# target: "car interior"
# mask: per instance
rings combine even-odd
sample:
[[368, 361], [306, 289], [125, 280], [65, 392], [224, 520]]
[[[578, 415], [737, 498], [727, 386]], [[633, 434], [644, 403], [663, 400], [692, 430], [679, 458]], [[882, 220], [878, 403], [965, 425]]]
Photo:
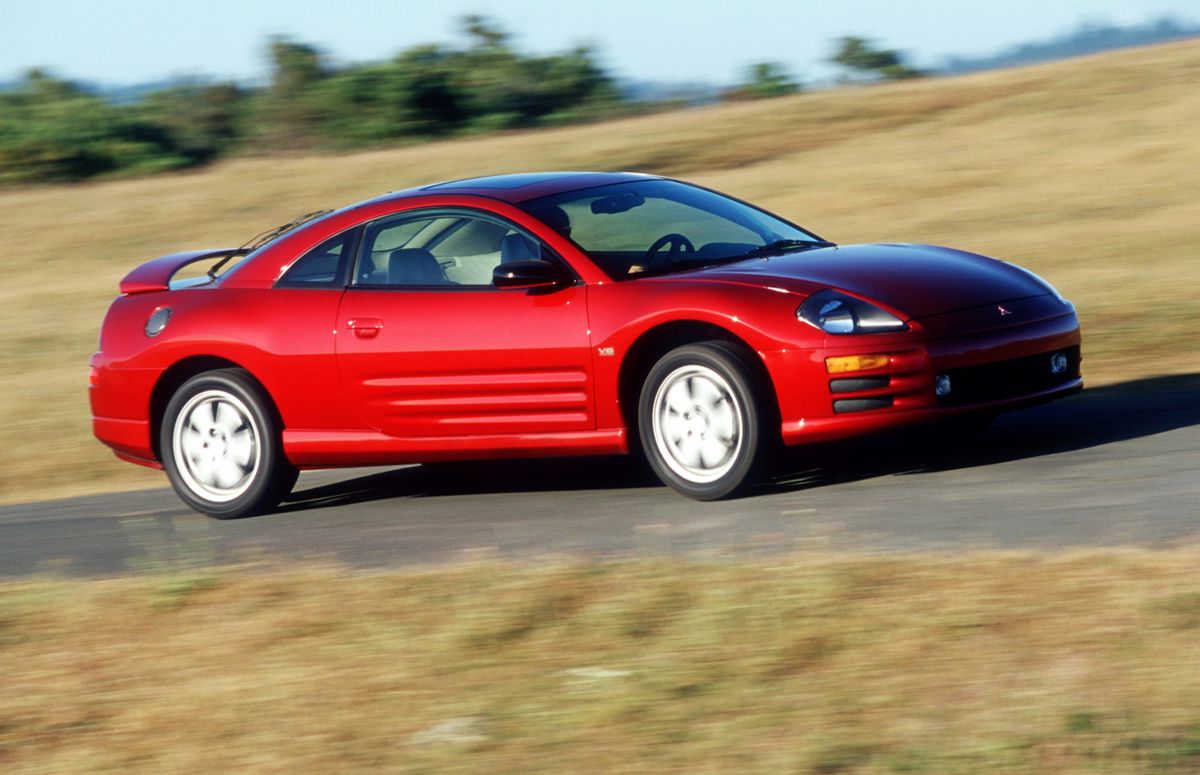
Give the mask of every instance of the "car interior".
[[508, 225], [488, 219], [456, 215], [449, 215], [397, 221], [368, 230], [356, 275], [358, 285], [423, 285], [491, 286], [493, 271], [501, 264], [542, 257], [541, 247], [534, 239]]
[[[381, 224], [367, 230], [355, 277], [356, 285], [403, 286], [491, 286], [493, 270], [502, 264], [545, 257], [540, 244], [528, 235], [498, 221], [462, 216], [436, 216]], [[353, 243], [353, 232], [346, 232], [323, 243], [295, 262], [278, 284], [284, 287], [327, 287], [336, 285], [344, 254]]]
[[591, 194], [567, 199], [559, 196], [547, 203], [536, 203], [530, 210], [557, 231], [573, 240], [587, 252], [589, 257], [614, 279], [636, 276], [671, 264], [676, 261], [713, 258], [743, 253], [764, 243], [765, 237], [745, 225], [686, 203], [659, 196], [644, 196], [633, 191], [605, 187]]

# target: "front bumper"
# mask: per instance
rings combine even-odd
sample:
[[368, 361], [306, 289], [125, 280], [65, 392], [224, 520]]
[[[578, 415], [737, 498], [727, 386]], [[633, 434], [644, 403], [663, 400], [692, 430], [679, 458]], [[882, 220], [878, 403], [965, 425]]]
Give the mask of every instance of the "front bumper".
[[[910, 425], [944, 420], [959, 414], [1006, 411], [1072, 394], [1082, 389], [1079, 324], [1074, 312], [1049, 319], [972, 334], [932, 337], [929, 331], [915, 332], [907, 338], [894, 336], [886, 340], [863, 337], [815, 350], [797, 350], [762, 353], [778, 394], [783, 442], [790, 445], [847, 438]], [[874, 353], [889, 355], [886, 367], [841, 374], [826, 373], [825, 358]], [[1051, 373], [1050, 357], [1057, 352], [1067, 355], [1067, 368], [1060, 374]], [[951, 394], [939, 398], [934, 389], [938, 374], [950, 377]]]

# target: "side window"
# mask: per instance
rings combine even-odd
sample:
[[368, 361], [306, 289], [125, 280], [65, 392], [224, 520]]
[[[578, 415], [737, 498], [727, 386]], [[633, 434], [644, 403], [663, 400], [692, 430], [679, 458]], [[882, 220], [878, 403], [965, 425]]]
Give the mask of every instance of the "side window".
[[316, 246], [294, 262], [281, 279], [276, 283], [276, 287], [309, 288], [327, 288], [344, 287], [347, 267], [350, 259], [357, 230], [350, 229]]
[[540, 257], [543, 250], [538, 242], [523, 232], [499, 220], [457, 212], [443, 211], [420, 215], [404, 215], [376, 222], [366, 229], [355, 275], [357, 285], [403, 286], [492, 287], [493, 270], [500, 264]]

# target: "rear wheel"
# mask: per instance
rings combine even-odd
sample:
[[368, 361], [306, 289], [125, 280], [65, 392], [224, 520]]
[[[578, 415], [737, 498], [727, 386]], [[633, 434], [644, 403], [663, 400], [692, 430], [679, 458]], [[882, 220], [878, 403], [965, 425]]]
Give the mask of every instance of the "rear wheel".
[[760, 461], [762, 411], [752, 375], [739, 350], [722, 342], [707, 342], [678, 347], [658, 361], [645, 379], [639, 404], [639, 432], [648, 463], [662, 481], [684, 495], [701, 500], [719, 499], [735, 493], [751, 482]]
[[182, 500], [194, 509], [220, 519], [243, 517], [273, 509], [292, 488], [299, 472], [283, 456], [279, 424], [272, 407], [255, 381], [242, 369], [223, 369], [203, 373], [188, 380], [175, 393], [167, 404], [160, 430], [160, 446], [164, 468], [173, 487]]

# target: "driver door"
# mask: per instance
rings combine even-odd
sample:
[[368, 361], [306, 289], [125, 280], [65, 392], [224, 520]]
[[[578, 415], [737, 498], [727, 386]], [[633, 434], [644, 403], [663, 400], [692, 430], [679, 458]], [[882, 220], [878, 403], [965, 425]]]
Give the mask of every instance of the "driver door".
[[591, 430], [595, 427], [593, 389], [585, 285], [579, 284], [548, 290], [497, 290], [491, 283], [492, 270], [504, 261], [525, 259], [541, 250], [536, 240], [509, 223], [474, 211], [441, 210], [396, 215], [366, 226], [352, 284], [343, 295], [339, 310], [336, 342], [338, 370], [354, 411], [370, 426], [391, 436], [413, 438], [519, 435]]

